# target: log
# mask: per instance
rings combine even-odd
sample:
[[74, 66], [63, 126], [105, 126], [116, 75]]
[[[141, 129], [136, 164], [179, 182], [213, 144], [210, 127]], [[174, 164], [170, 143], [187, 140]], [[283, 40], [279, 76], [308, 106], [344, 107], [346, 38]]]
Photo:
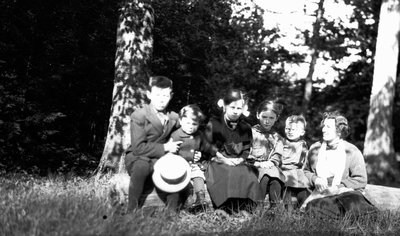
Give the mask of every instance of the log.
[[[127, 173], [115, 174], [110, 180], [109, 193], [109, 199], [112, 205], [119, 204], [121, 205], [127, 203], [128, 199], [129, 177]], [[161, 207], [165, 206], [166, 193], [158, 190], [154, 186], [150, 178], [145, 184], [146, 187], [139, 201], [139, 205], [146, 207]], [[189, 206], [196, 200], [192, 185], [190, 183], [185, 194], [187, 198], [186, 199], [185, 205]], [[210, 197], [206, 190], [206, 200], [211, 207], [212, 205]]]
[[379, 209], [385, 211], [393, 211], [395, 212], [400, 211], [400, 188], [397, 188], [377, 185], [367, 184], [365, 191], [365, 197], [373, 204]]
[[[366, 198], [380, 210], [385, 211], [400, 211], [400, 188], [388, 187], [384, 186], [367, 184], [364, 194], [365, 194]], [[118, 203], [123, 204], [127, 203], [128, 198], [129, 178], [128, 174], [115, 174], [110, 180], [109, 197], [112, 204]], [[150, 179], [146, 184], [147, 188], [144, 190], [144, 194], [141, 196], [140, 205], [144, 207], [165, 206], [165, 201], [166, 193], [157, 190], [153, 185]], [[195, 200], [195, 196], [193, 192], [193, 188], [189, 184], [188, 191], [187, 200], [184, 204], [189, 207]], [[209, 194], [206, 192], [206, 201], [212, 206], [211, 200]]]

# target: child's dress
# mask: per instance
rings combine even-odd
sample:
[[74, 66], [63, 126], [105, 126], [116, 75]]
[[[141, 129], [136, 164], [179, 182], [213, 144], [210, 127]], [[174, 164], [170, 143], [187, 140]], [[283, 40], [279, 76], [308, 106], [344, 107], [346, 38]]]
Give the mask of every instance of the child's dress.
[[260, 125], [256, 125], [252, 127], [252, 133], [253, 137], [252, 146], [250, 154], [254, 159], [254, 161], [261, 162], [266, 161], [270, 161], [274, 163], [274, 166], [270, 168], [258, 168], [258, 179], [261, 180], [264, 175], [268, 175], [269, 177], [278, 178], [281, 182], [285, 183], [285, 176], [280, 168], [282, 164], [283, 146], [283, 139], [277, 132], [273, 131], [264, 131]]
[[305, 188], [309, 187], [309, 181], [304, 174], [303, 169], [307, 154], [308, 150], [307, 144], [304, 140], [292, 141], [285, 139], [283, 143], [283, 147], [282, 164], [281, 168], [283, 173], [285, 176], [286, 181], [285, 183], [286, 187], [301, 188]]

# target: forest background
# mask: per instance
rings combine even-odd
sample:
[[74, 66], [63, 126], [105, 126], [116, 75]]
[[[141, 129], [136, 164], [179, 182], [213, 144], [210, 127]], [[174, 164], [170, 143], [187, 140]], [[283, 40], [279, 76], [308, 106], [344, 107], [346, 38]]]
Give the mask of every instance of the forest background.
[[[263, 9], [256, 6], [249, 7], [236, 0], [219, 0], [187, 1], [170, 0], [166, 1], [143, 1], [154, 10], [153, 42], [150, 59], [145, 65], [138, 79], [144, 81], [151, 75], [165, 75], [174, 80], [174, 97], [171, 103], [171, 109], [177, 111], [187, 103], [197, 103], [208, 116], [216, 112], [216, 102], [223, 90], [231, 86], [243, 89], [249, 97], [250, 123], [255, 124], [255, 108], [260, 101], [267, 98], [278, 99], [287, 104], [277, 129], [282, 132], [283, 119], [290, 114], [303, 112], [309, 122], [306, 138], [310, 144], [320, 138], [319, 123], [323, 111], [339, 109], [349, 120], [352, 131], [348, 140], [363, 150], [365, 138], [373, 77], [375, 49], [377, 36], [381, 1], [364, 1], [350, 0], [338, 1], [354, 8], [349, 21], [358, 26], [354, 28], [345, 27], [345, 22], [320, 15], [317, 31], [311, 32], [307, 30], [295, 32], [303, 43], [294, 45], [307, 49], [302, 52], [295, 52], [278, 44], [279, 40], [285, 36], [278, 27], [270, 29], [264, 28]], [[107, 0], [65, 1], [35, 0], [27, 1], [15, 0], [0, 2], [1, 37], [0, 42], [0, 111], [0, 172], [4, 173], [16, 171], [41, 175], [52, 173], [90, 175], [98, 166], [102, 156], [109, 126], [110, 112], [115, 74], [116, 42], [116, 30], [121, 7], [125, 2]], [[320, 59], [336, 63], [348, 55], [356, 49], [357, 59], [345, 68], [334, 67], [338, 76], [327, 85], [324, 78], [314, 78], [309, 100], [304, 101], [308, 78], [293, 78], [287, 70], [288, 65], [300, 65], [308, 70], [314, 54]], [[400, 102], [399, 93], [395, 93], [393, 105], [393, 143], [395, 151], [400, 152]], [[325, 1], [316, 1], [316, 11], [306, 13], [318, 20], [318, 4]], [[117, 167], [111, 163], [108, 167], [113, 170]], [[395, 91], [400, 91], [398, 80]]]

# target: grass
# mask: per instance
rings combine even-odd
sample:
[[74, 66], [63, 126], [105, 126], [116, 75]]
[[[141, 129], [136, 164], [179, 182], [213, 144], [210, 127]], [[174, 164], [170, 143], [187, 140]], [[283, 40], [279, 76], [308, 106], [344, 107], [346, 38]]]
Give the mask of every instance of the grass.
[[346, 218], [339, 221], [320, 220], [310, 215], [301, 215], [296, 211], [289, 213], [281, 209], [271, 215], [266, 206], [259, 206], [253, 214], [238, 214], [229, 216], [219, 215], [212, 210], [195, 215], [182, 211], [177, 217], [164, 209], [154, 208], [148, 208], [142, 209], [132, 214], [122, 214], [116, 209], [110, 206], [108, 199], [107, 184], [105, 180], [96, 182], [92, 179], [84, 179], [77, 177], [57, 177], [37, 178], [25, 175], [10, 174], [0, 177], [0, 235], [204, 235], [208, 234], [217, 235], [321, 235], [372, 235], [400, 234], [400, 213], [381, 212], [375, 220], [366, 217], [355, 221]]

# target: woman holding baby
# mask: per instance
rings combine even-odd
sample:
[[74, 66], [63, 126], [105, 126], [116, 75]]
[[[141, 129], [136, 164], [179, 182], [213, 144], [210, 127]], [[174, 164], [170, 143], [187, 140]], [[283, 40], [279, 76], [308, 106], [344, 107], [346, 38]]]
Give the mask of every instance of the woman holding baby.
[[[375, 212], [375, 207], [366, 199], [362, 193], [367, 183], [367, 174], [363, 155], [356, 146], [344, 140], [349, 133], [349, 127], [347, 119], [342, 115], [337, 112], [325, 113], [321, 123], [322, 133], [322, 142], [314, 143], [309, 150], [307, 163], [304, 169], [304, 173], [311, 183], [312, 194], [302, 207], [308, 211], [312, 211], [322, 216], [328, 216], [334, 218], [339, 218], [343, 217], [348, 213], [355, 215], [363, 215]], [[308, 200], [316, 198], [310, 201]]]

